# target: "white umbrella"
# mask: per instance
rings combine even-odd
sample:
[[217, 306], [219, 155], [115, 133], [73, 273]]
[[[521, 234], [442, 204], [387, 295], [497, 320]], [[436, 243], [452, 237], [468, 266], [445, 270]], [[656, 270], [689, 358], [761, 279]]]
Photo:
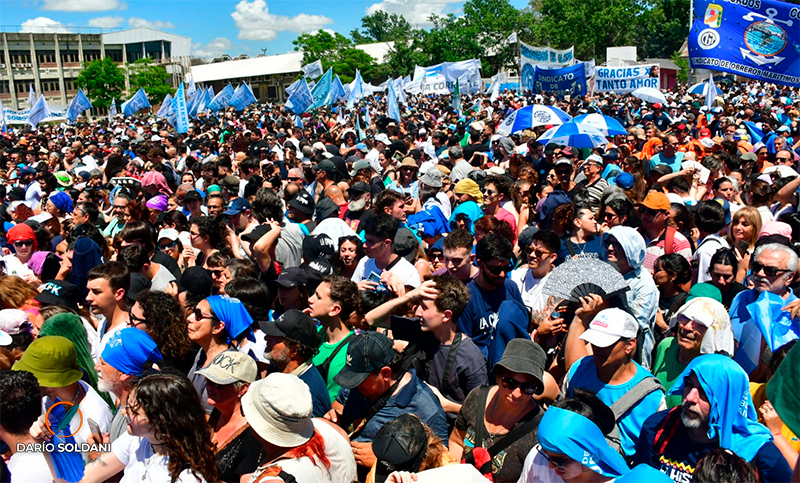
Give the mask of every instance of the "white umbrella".
[[587, 124], [593, 127], [607, 136], [622, 135], [626, 135], [627, 132], [623, 126], [614, 118], [596, 113], [591, 113], [578, 116], [574, 118], [574, 122], [581, 124]]
[[666, 104], [666, 99], [663, 93], [658, 89], [650, 87], [642, 87], [635, 90], [630, 94], [638, 98], [650, 103], [657, 103]]

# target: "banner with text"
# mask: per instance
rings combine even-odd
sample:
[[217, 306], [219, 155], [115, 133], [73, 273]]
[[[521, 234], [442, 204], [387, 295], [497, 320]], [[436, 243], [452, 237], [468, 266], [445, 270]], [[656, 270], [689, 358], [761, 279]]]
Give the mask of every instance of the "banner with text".
[[660, 88], [660, 83], [659, 66], [656, 64], [649, 64], [645, 65], [638, 65], [614, 67], [610, 67], [600, 66], [595, 68], [595, 92], [609, 92], [624, 93], [631, 92], [639, 88], [644, 87]]
[[[4, 108], [4, 112], [6, 123], [7, 125], [22, 124], [27, 124], [31, 109], [16, 110], [9, 108]], [[66, 121], [66, 108], [61, 108], [57, 109], [49, 108], [50, 115], [39, 122]]]
[[772, 0], [694, 0], [693, 5], [693, 19], [688, 40], [688, 48], [691, 67], [721, 71], [769, 82], [796, 87], [800, 85], [800, 5]]
[[462, 94], [475, 94], [481, 89], [481, 61], [476, 58], [464, 61], [454, 62], [446, 62], [424, 68], [416, 66], [413, 80], [405, 84], [403, 88], [407, 92], [413, 94], [448, 94], [454, 91], [456, 82], [460, 77], [459, 87]]
[[534, 71], [532, 92], [540, 94], [544, 93], [575, 96], [587, 94], [586, 83], [586, 73], [584, 64], [580, 63], [573, 66], [556, 69], [547, 69], [536, 66]]
[[547, 47], [536, 47], [520, 42], [520, 72], [523, 89], [528, 90], [533, 90], [533, 77], [535, 69], [537, 65], [545, 68], [554, 68], [573, 65], [575, 63], [574, 52], [574, 47], [563, 50], [558, 50]]

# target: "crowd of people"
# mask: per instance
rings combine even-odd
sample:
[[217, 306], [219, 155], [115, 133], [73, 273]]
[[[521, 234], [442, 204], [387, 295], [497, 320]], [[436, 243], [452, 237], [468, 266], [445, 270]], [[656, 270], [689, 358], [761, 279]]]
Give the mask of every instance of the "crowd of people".
[[[464, 96], [464, 113], [453, 110], [449, 96], [410, 96], [400, 119], [388, 118], [385, 97], [369, 97], [350, 109], [343, 104], [298, 116], [275, 103], [200, 115], [185, 134], [177, 134], [164, 120], [148, 114], [6, 130], [0, 138], [0, 228], [3, 255], [0, 282], [0, 474], [4, 481], [300, 482], [484, 482], [790, 482], [800, 451], [798, 313], [800, 90], [757, 82], [730, 82], [710, 107], [681, 87], [665, 92], [667, 103], [648, 103], [628, 95], [602, 93], [587, 97], [555, 97], [512, 92]], [[506, 115], [529, 104], [553, 104], [573, 116], [598, 112], [626, 128], [595, 147], [537, 140], [549, 124], [509, 134], [498, 129]], [[87, 443], [91, 451], [29, 450], [47, 442]], [[81, 418], [58, 417], [77, 405]]]

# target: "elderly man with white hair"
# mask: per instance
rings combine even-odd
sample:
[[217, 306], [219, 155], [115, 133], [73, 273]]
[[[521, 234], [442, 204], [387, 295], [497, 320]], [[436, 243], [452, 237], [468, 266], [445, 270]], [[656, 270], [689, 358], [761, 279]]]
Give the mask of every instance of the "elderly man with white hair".
[[798, 299], [790, 288], [798, 269], [798, 256], [790, 247], [777, 243], [769, 243], [756, 248], [750, 265], [751, 280], [754, 284], [754, 288], [740, 293], [733, 299], [730, 311], [731, 323], [738, 346], [734, 359], [750, 374], [751, 380], [760, 380], [769, 362], [763, 355], [771, 353], [764, 350], [768, 346], [771, 352], [793, 339], [797, 339], [800, 332], [800, 325], [792, 318], [793, 312], [782, 309]]

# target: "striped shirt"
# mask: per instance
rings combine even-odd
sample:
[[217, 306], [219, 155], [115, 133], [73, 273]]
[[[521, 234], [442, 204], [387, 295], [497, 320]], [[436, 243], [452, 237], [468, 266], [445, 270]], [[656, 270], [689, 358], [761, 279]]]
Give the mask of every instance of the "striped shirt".
[[[661, 256], [665, 254], [665, 240], [666, 230], [659, 237], [649, 242], [646, 248], [645, 258], [643, 266], [652, 274], [655, 262]], [[691, 262], [692, 258], [692, 254], [691, 245], [686, 237], [676, 230], [673, 243], [672, 253], [678, 253]]]

